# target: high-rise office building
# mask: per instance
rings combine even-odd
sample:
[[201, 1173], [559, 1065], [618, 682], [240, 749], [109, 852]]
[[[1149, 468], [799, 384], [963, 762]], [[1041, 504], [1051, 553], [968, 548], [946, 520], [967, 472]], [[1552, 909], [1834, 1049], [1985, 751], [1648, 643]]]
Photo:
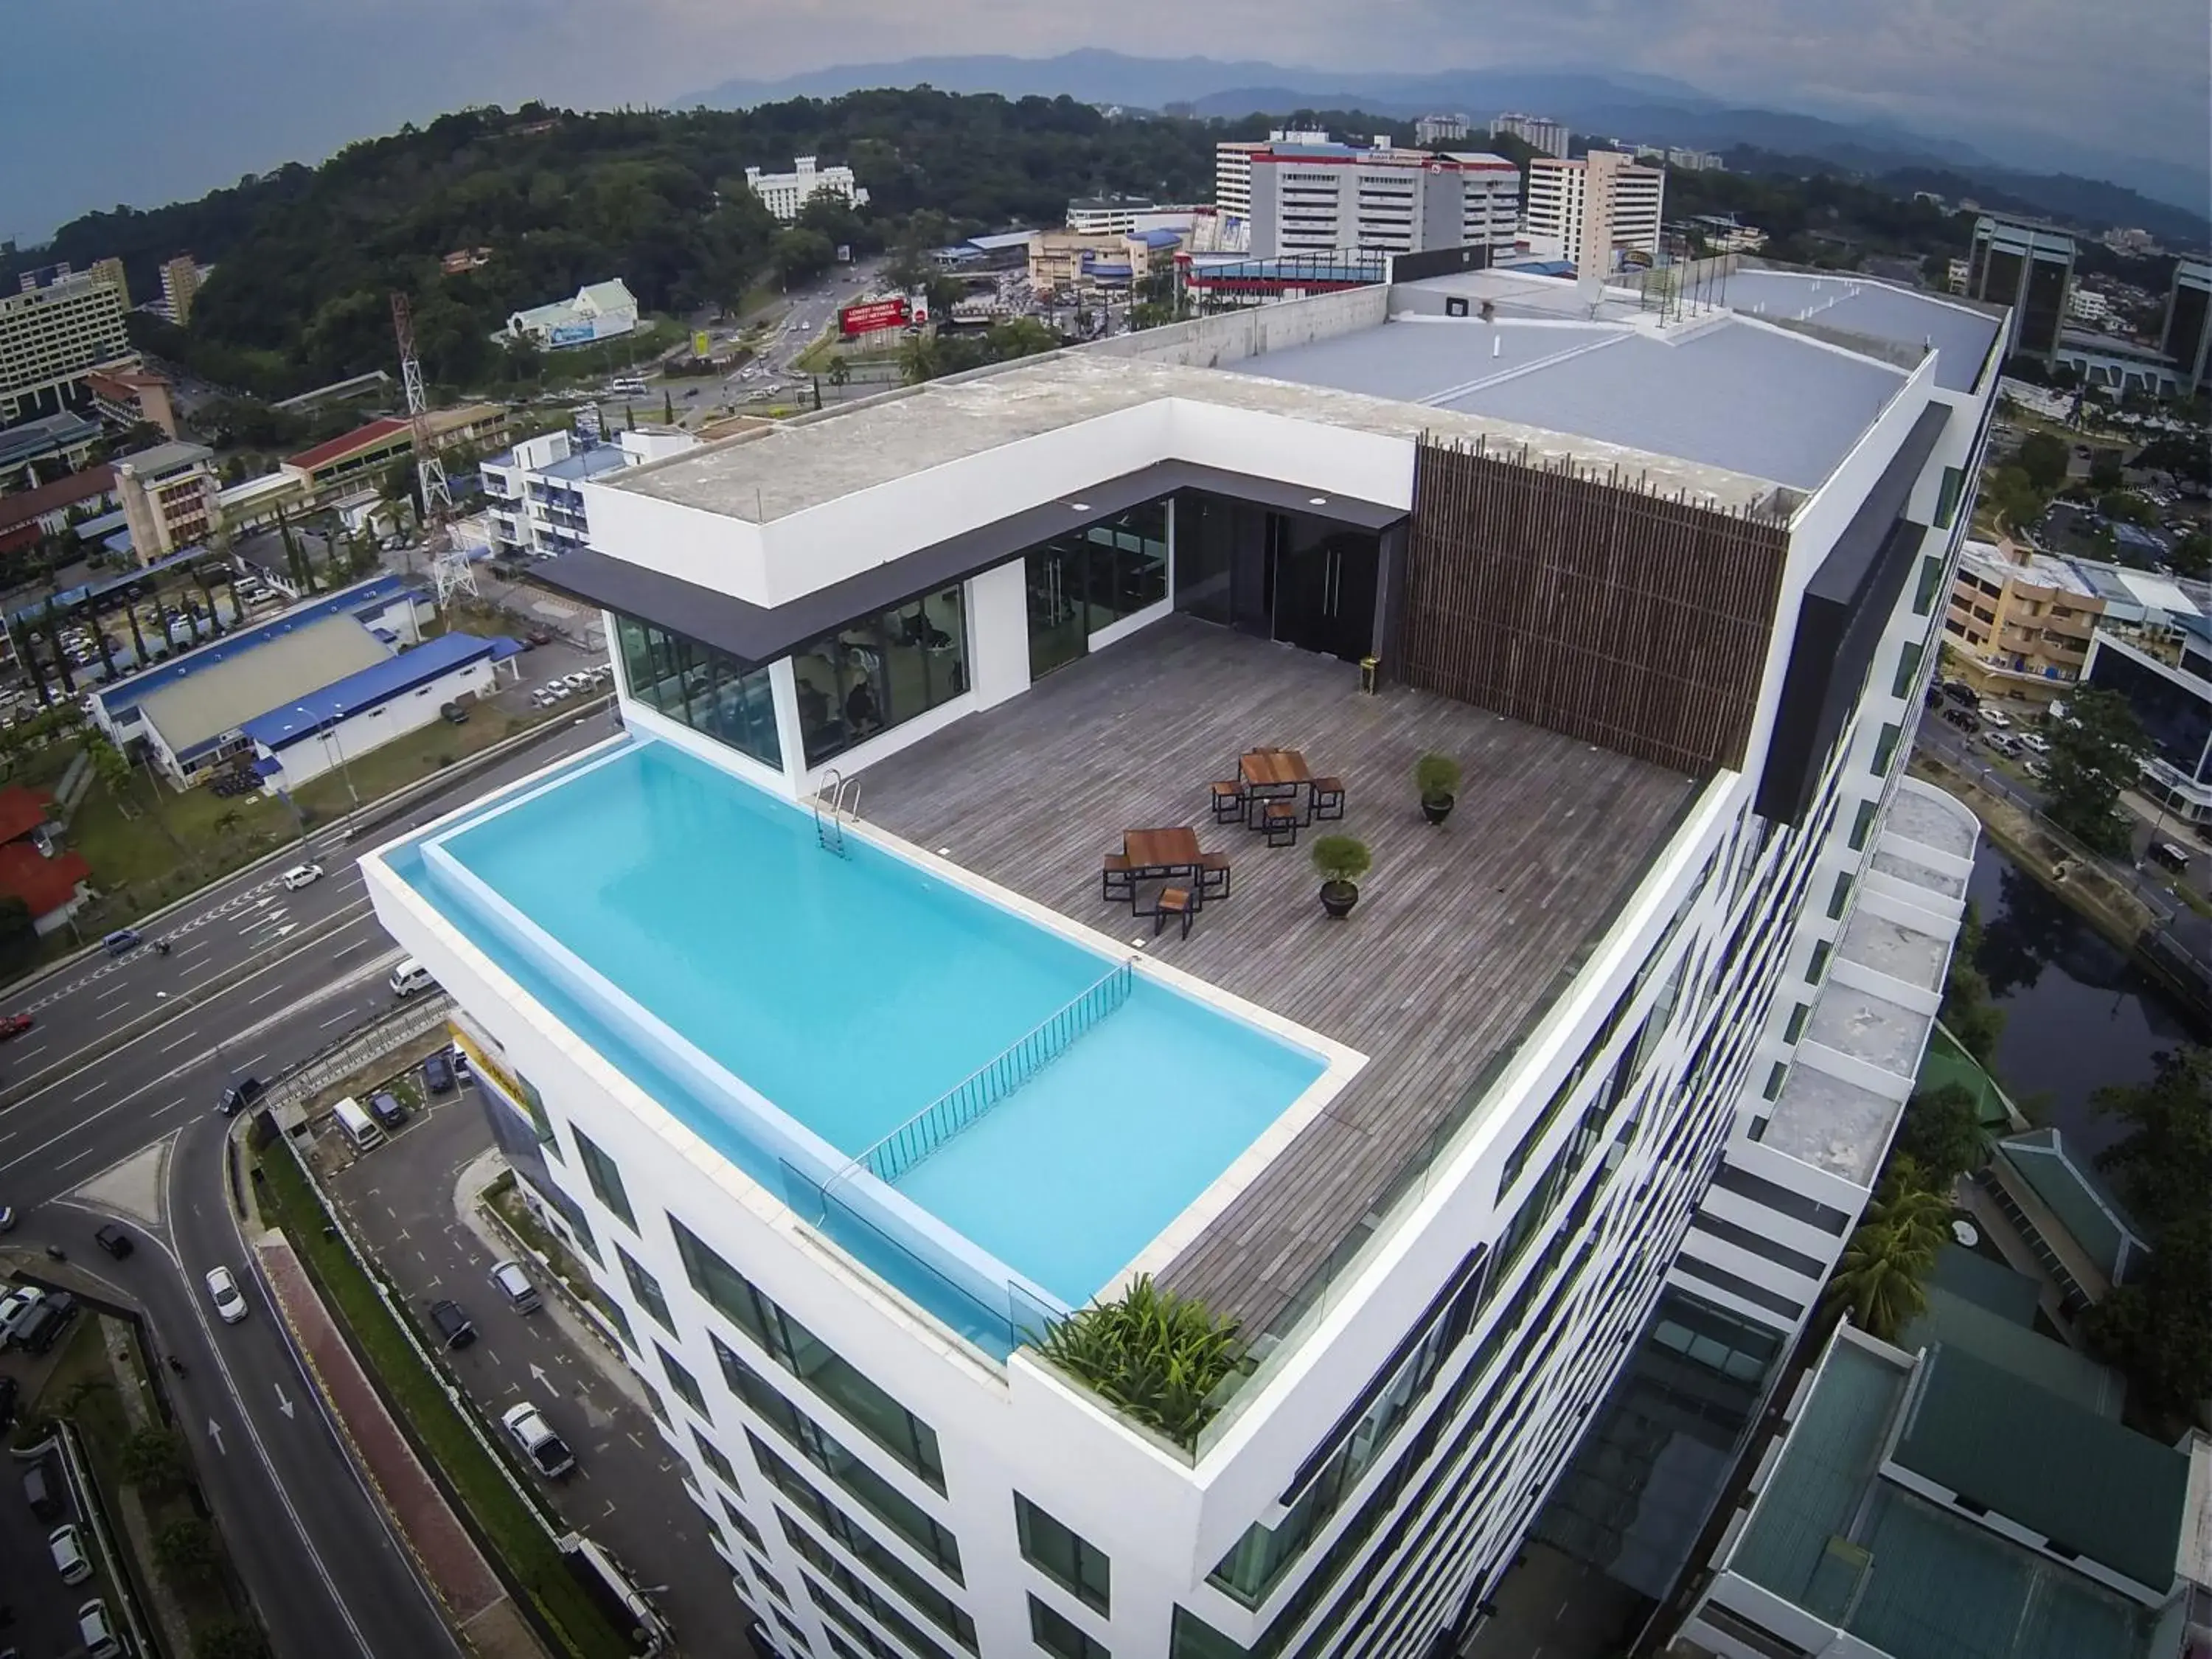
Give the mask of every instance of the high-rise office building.
[[1492, 137], [1508, 134], [1528, 144], [1541, 154], [1563, 160], [1567, 155], [1571, 135], [1565, 124], [1547, 118], [1512, 112], [1498, 114], [1490, 123], [1489, 131]]
[[2212, 374], [2212, 263], [2182, 258], [2177, 262], [2160, 337], [2161, 350], [2174, 362], [2181, 384], [2191, 394], [2203, 386]]
[[1483, 153], [1443, 153], [1394, 149], [1378, 143], [1373, 149], [1335, 144], [1273, 144], [1250, 153], [1249, 252], [1261, 258], [1293, 258], [1353, 249], [1401, 254], [1472, 245], [1498, 254], [1510, 251], [1515, 237], [1521, 185], [1520, 169], [1502, 157]]
[[1248, 220], [1252, 210], [1252, 156], [1277, 144], [1329, 145], [1332, 137], [1327, 131], [1307, 129], [1277, 129], [1265, 141], [1221, 141], [1215, 147], [1215, 205], [1220, 213]]
[[124, 327], [124, 295], [107, 277], [92, 271], [71, 272], [66, 264], [23, 274], [17, 293], [0, 295], [0, 425], [87, 404], [84, 380], [94, 366], [127, 358], [131, 349]]
[[[1738, 277], [1728, 302], [1779, 318], [1821, 304], [1820, 338], [1755, 315], [1662, 313], [1586, 285], [1486, 270], [1363, 289], [1106, 340], [582, 483], [592, 537], [537, 574], [607, 617], [625, 731], [363, 859], [379, 917], [453, 996], [495, 1132], [531, 1198], [591, 1268], [762, 1642], [787, 1655], [1420, 1656], [1475, 1621], [1663, 1290], [1788, 1335], [1808, 1318], [1895, 1127], [1938, 1000], [1975, 831], [1964, 809], [1903, 773], [1995, 386], [1996, 318], [1877, 283], [1838, 294], [1783, 272]], [[1106, 1371], [1149, 1363], [1142, 1339], [1076, 1311], [1153, 1285], [1190, 1298], [1234, 1337], [1194, 1387], [1113, 1399]], [[1412, 775], [1434, 752], [1463, 771], [1443, 825], [1425, 823]], [[1317, 894], [1312, 854], [1361, 871], [1368, 851], [1356, 892]]]
[[1525, 230], [1532, 251], [1572, 262], [1580, 270], [1589, 262], [1601, 276], [1614, 269], [1627, 255], [1656, 256], [1663, 211], [1665, 170], [1638, 165], [1626, 153], [1593, 149], [1586, 157], [1572, 161], [1536, 157], [1531, 163], [1526, 198]]
[[1969, 257], [1966, 297], [2001, 304], [2010, 308], [2005, 354], [2048, 360], [2057, 349], [2066, 318], [2077, 247], [2072, 234], [2040, 222], [2007, 216], [1984, 214], [1976, 221]]

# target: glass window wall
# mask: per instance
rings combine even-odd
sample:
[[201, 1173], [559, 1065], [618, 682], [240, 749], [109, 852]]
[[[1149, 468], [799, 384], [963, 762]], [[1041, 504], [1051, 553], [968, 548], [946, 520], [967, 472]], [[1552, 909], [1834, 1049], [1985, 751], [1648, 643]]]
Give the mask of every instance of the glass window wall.
[[734, 658], [653, 623], [617, 615], [617, 635], [632, 697], [654, 710], [779, 771], [782, 764], [769, 670], [765, 666], [750, 668]]
[[1070, 531], [1030, 549], [1025, 557], [1032, 677], [1040, 677], [1085, 654], [1089, 635], [1168, 598], [1168, 498], [1163, 497], [1106, 520]]
[[792, 655], [807, 765], [817, 766], [842, 752], [963, 694], [969, 688], [963, 587], [956, 584], [852, 623], [798, 648]]

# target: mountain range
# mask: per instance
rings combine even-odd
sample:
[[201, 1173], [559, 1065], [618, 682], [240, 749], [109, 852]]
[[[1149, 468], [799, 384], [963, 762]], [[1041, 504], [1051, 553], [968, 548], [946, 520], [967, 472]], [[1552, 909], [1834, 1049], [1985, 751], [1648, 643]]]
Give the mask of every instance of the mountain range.
[[[2205, 210], [2212, 200], [2212, 175], [2198, 166], [2118, 153], [2032, 132], [1977, 133], [1978, 143], [1911, 131], [1890, 123], [1735, 106], [1676, 79], [1624, 72], [1504, 68], [1423, 73], [1352, 73], [1290, 68], [1259, 61], [1139, 58], [1096, 48], [1036, 59], [1000, 55], [948, 56], [834, 66], [770, 81], [728, 80], [678, 103], [733, 108], [802, 96], [829, 97], [867, 87], [931, 85], [946, 92], [1057, 96], [1148, 111], [1187, 105], [1198, 116], [1231, 118], [1306, 109], [1355, 109], [1395, 118], [1453, 111], [1483, 118], [1502, 110], [1525, 110], [1565, 121], [1577, 131], [1715, 151], [1745, 147], [1876, 175], [1900, 169], [1937, 169], [2031, 202], [2063, 195], [2070, 206], [2046, 210], [2077, 219], [2088, 186], [2105, 185], [2112, 193], [2099, 215], [2111, 223], [2138, 225], [2166, 239], [2198, 246], [2212, 237]], [[2037, 179], [2064, 179], [2064, 190], [2034, 188]]]

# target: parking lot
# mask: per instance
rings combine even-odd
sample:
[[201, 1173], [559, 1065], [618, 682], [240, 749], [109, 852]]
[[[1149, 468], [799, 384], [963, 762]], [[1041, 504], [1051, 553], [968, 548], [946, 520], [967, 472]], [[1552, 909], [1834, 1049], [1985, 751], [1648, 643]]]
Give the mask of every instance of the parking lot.
[[[17, 1392], [15, 1402], [0, 1416], [11, 1447], [0, 1500], [0, 1607], [8, 1616], [0, 1632], [0, 1651], [21, 1650], [30, 1655], [82, 1653], [76, 1616], [82, 1603], [100, 1597], [113, 1609], [117, 1604], [93, 1535], [58, 1450], [48, 1446], [32, 1455], [13, 1449], [15, 1423], [30, 1410], [65, 1357], [79, 1357], [81, 1336], [90, 1322], [80, 1314], [53, 1347], [43, 1354], [29, 1354], [13, 1346], [0, 1359], [0, 1377], [12, 1381]], [[79, 1583], [64, 1582], [50, 1536], [64, 1524], [74, 1528], [76, 1543], [84, 1558]], [[27, 1483], [35, 1480], [50, 1512], [43, 1516], [33, 1510]], [[97, 1336], [82, 1339], [96, 1357]]]
[[493, 1139], [473, 1090], [465, 1085], [443, 1095], [426, 1095], [404, 1126], [328, 1178], [328, 1188], [361, 1237], [425, 1321], [431, 1304], [447, 1299], [459, 1304], [476, 1331], [476, 1340], [447, 1357], [495, 1436], [501, 1414], [526, 1400], [537, 1406], [576, 1458], [576, 1470], [558, 1481], [538, 1483], [568, 1522], [616, 1555], [645, 1586], [688, 1651], [718, 1651], [714, 1634], [737, 1627], [742, 1606], [730, 1589], [731, 1571], [707, 1541], [704, 1524], [638, 1395], [621, 1386], [622, 1366], [562, 1306], [532, 1265], [544, 1306], [529, 1314], [517, 1311], [490, 1281], [490, 1269], [502, 1254], [463, 1219], [455, 1194], [465, 1179], [482, 1176]]

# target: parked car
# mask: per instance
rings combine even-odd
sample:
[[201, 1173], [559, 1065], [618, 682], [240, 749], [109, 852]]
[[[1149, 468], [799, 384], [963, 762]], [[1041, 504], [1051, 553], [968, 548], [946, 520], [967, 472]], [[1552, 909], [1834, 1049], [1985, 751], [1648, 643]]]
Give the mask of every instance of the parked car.
[[1972, 710], [1961, 708], [1949, 708], [1943, 711], [1942, 717], [1945, 721], [1970, 734], [1981, 730], [1981, 718]]
[[287, 890], [297, 890], [316, 882], [324, 873], [323, 867], [319, 863], [311, 861], [293, 867], [284, 872], [281, 878]]
[[265, 1092], [265, 1085], [252, 1074], [240, 1074], [227, 1084], [219, 1094], [216, 1109], [221, 1116], [229, 1118], [252, 1105]]
[[9, 1040], [30, 1030], [36, 1024], [34, 1016], [27, 1012], [19, 1012], [0, 1018], [0, 1042]]
[[83, 1604], [78, 1611], [79, 1638], [89, 1659], [118, 1659], [125, 1650], [104, 1601], [96, 1598]]
[[574, 1470], [577, 1462], [563, 1441], [555, 1433], [538, 1407], [526, 1400], [507, 1409], [501, 1416], [502, 1424], [539, 1473], [549, 1479], [556, 1479]]
[[535, 1311], [542, 1305], [539, 1293], [520, 1263], [511, 1259], [495, 1263], [489, 1274], [491, 1282], [514, 1310], [525, 1314]]
[[2163, 842], [2152, 844], [2147, 850], [2147, 855], [2154, 861], [2178, 872], [2185, 872], [2188, 868], [2191, 861], [2189, 853], [2175, 842]]
[[226, 1323], [238, 1323], [247, 1316], [248, 1306], [239, 1288], [235, 1279], [228, 1267], [217, 1267], [206, 1273], [204, 1282], [219, 1317]]
[[392, 1093], [380, 1091], [371, 1097], [367, 1109], [380, 1127], [388, 1132], [395, 1130], [408, 1121], [409, 1114], [400, 1102]]
[[77, 1527], [72, 1523], [64, 1523], [54, 1528], [49, 1535], [49, 1550], [56, 1569], [64, 1584], [74, 1585], [82, 1583], [91, 1577], [94, 1570]]
[[1986, 723], [2001, 729], [2008, 727], [2011, 725], [2011, 719], [2001, 708], [1989, 708], [1982, 710], [1982, 715]]
[[77, 1310], [77, 1299], [67, 1291], [57, 1291], [45, 1297], [16, 1328], [14, 1338], [18, 1345], [33, 1354], [43, 1353], [51, 1349]]
[[531, 629], [523, 636], [526, 647], [531, 648], [552, 643], [555, 636], [552, 629], [542, 626]]
[[457, 1085], [449, 1054], [441, 1050], [430, 1054], [422, 1064], [425, 1085], [432, 1094], [441, 1094], [452, 1091]]
[[2047, 754], [2050, 748], [2049, 741], [2039, 734], [2032, 732], [2019, 733], [2019, 742], [2027, 749], [2039, 755]]
[[440, 717], [451, 725], [457, 726], [466, 723], [469, 718], [468, 710], [457, 702], [449, 702], [441, 706]]
[[1941, 688], [1943, 696], [1965, 707], [1972, 708], [1978, 705], [1979, 698], [1974, 690], [1964, 681], [1953, 679], [1943, 682]]
[[48, 1292], [38, 1286], [21, 1286], [9, 1291], [0, 1297], [0, 1347], [4, 1347], [14, 1341], [20, 1329], [45, 1299]]
[[99, 1227], [94, 1233], [95, 1243], [112, 1259], [120, 1260], [129, 1257], [135, 1249], [135, 1243], [124, 1230], [114, 1223], [106, 1223]]

